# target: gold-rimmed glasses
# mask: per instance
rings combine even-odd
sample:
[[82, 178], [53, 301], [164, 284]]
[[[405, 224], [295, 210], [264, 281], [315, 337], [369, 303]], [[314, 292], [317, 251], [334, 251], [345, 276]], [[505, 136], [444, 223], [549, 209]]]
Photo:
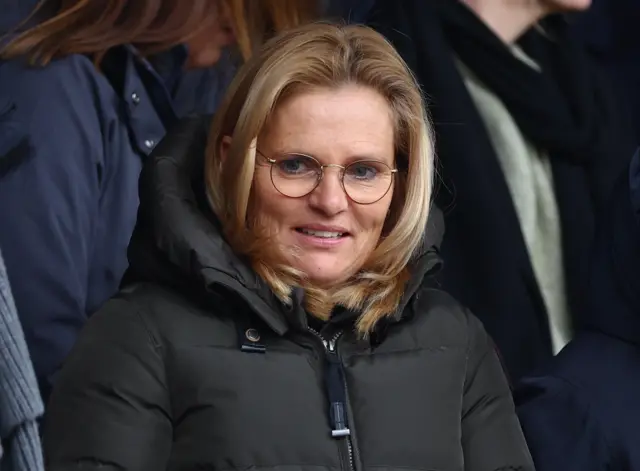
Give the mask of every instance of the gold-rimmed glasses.
[[360, 160], [352, 162], [345, 166], [336, 164], [322, 164], [316, 159], [310, 156], [302, 154], [283, 154], [275, 158], [270, 158], [257, 151], [270, 165], [270, 175], [272, 183], [277, 191], [286, 197], [297, 198], [303, 197], [314, 191], [323, 179], [325, 169], [334, 167], [340, 169], [340, 181], [343, 189], [349, 198], [356, 203], [365, 205], [375, 203], [384, 197], [392, 187], [394, 176], [398, 170], [391, 167], [382, 161], [374, 160]]

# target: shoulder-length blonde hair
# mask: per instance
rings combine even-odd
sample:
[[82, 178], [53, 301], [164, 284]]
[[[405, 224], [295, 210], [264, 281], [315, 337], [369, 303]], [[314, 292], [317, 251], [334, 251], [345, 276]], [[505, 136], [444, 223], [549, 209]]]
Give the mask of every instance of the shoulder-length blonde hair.
[[[336, 304], [361, 312], [356, 328], [361, 335], [368, 335], [381, 318], [394, 313], [400, 302], [409, 274], [409, 262], [423, 240], [430, 207], [433, 169], [433, 146], [430, 127], [418, 84], [406, 65], [395, 50], [381, 35], [369, 28], [361, 26], [341, 26], [322, 23], [307, 25], [285, 33], [268, 42], [240, 71], [231, 85], [213, 122], [206, 158], [206, 181], [211, 203], [222, 225], [226, 239], [236, 252], [250, 260], [254, 269], [282, 302], [290, 303], [293, 287], [305, 288], [305, 308], [313, 315], [326, 319]], [[373, 89], [385, 98], [394, 116], [396, 164], [401, 171], [394, 185], [394, 193], [383, 236], [378, 245], [357, 275], [340, 287], [331, 290], [321, 289], [310, 284], [301, 273], [284, 265], [273, 245], [266, 242], [252, 223], [251, 202], [256, 155], [256, 141], [278, 104], [290, 96], [321, 87], [334, 89], [345, 85], [357, 85]], [[231, 136], [231, 144], [225, 159], [220, 155], [224, 136]]]
[[[60, 0], [59, 8], [53, 16], [17, 35], [0, 52], [2, 58], [26, 57], [31, 64], [46, 65], [53, 60], [72, 54], [86, 54], [99, 64], [108, 50], [116, 46], [127, 44], [135, 44], [143, 55], [153, 54], [185, 42], [202, 31], [208, 25], [202, 19], [222, 14], [229, 19], [237, 39], [239, 49], [245, 61], [253, 51], [274, 34], [318, 18], [321, 9], [317, 0], [126, 0]], [[40, 0], [30, 17], [34, 16], [48, 4], [47, 0]]]

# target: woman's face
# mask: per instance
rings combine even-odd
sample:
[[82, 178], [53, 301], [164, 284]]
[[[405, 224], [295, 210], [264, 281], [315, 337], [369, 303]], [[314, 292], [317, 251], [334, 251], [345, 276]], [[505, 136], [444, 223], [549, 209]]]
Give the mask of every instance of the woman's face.
[[553, 12], [576, 11], [580, 11], [588, 9], [591, 5], [591, 0], [541, 0], [542, 4], [546, 7], [548, 11]]
[[230, 18], [225, 9], [221, 8], [219, 13], [207, 19], [202, 20], [206, 22], [201, 31], [189, 39], [186, 43], [189, 52], [187, 63], [188, 68], [204, 68], [213, 66], [220, 60], [223, 50], [236, 42], [235, 36]]
[[266, 158], [278, 160], [280, 169], [297, 174], [308, 166], [285, 155], [302, 154], [313, 157], [322, 165], [346, 165], [365, 160], [370, 162], [353, 165], [345, 178], [345, 184], [353, 188], [373, 180], [374, 169], [395, 168], [394, 149], [394, 130], [391, 109], [383, 97], [371, 89], [357, 86], [347, 86], [337, 89], [320, 89], [295, 95], [284, 102], [276, 109], [267, 127], [258, 139], [253, 194], [253, 214], [274, 238], [274, 242], [281, 248], [288, 263], [306, 274], [313, 283], [325, 287], [346, 280], [361, 268], [378, 243], [391, 203], [393, 192], [393, 175], [389, 175], [387, 191], [373, 204], [358, 204], [348, 197], [341, 181], [342, 169], [336, 166], [324, 168], [324, 175], [317, 187], [305, 196], [294, 198], [286, 196], [277, 190], [271, 178], [272, 166]]

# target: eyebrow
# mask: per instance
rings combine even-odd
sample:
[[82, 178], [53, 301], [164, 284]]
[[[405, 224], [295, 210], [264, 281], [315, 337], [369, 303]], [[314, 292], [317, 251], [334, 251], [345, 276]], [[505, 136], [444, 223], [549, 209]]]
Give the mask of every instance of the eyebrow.
[[[395, 156], [391, 158], [391, 162], [388, 162], [387, 159], [369, 155], [353, 155], [345, 159], [345, 165], [361, 161], [365, 161], [380, 162], [388, 165], [395, 166], [396, 162]], [[321, 163], [324, 163], [324, 159], [319, 158], [316, 156], [307, 152], [295, 151], [280, 151], [273, 154], [274, 157], [283, 157], [292, 155], [296, 155], [313, 158], [315, 160]]]

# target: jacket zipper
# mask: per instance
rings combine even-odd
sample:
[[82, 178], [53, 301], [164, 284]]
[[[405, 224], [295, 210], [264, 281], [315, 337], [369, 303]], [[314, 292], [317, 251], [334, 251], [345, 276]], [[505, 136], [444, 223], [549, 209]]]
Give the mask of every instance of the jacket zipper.
[[[325, 350], [327, 362], [327, 368], [338, 368], [340, 371], [340, 381], [341, 395], [337, 400], [331, 390], [332, 384], [327, 385], [329, 395], [330, 407], [330, 416], [332, 427], [331, 436], [336, 439], [345, 439], [347, 447], [348, 457], [348, 462], [346, 467], [350, 471], [355, 471], [355, 465], [353, 445], [350, 429], [348, 425], [347, 400], [347, 389], [346, 382], [342, 373], [342, 364], [337, 351], [337, 342], [344, 332], [338, 331], [331, 339], [327, 340], [316, 330], [309, 327], [308, 329], [312, 334], [320, 339]], [[326, 371], [325, 376], [333, 373], [333, 371]]]

